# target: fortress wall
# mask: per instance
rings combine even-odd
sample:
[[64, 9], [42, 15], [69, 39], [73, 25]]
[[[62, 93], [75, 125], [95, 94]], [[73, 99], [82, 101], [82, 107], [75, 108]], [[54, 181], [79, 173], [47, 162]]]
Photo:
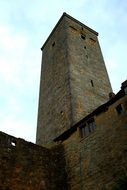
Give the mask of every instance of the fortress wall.
[[62, 152], [62, 147], [56, 146], [51, 150], [34, 144], [30, 142], [25, 141], [25, 140], [8, 135], [4, 133], [0, 132], [0, 190], [51, 190], [64, 189], [66, 185], [66, 176], [64, 168], [63, 170], [64, 164], [64, 159], [60, 156]]

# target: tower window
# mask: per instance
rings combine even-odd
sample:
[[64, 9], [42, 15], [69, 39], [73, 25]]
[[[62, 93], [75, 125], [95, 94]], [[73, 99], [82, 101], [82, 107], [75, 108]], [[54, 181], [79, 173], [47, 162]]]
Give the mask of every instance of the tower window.
[[52, 47], [56, 46], [55, 45], [55, 42], [53, 42]]
[[94, 87], [94, 84], [92, 79], [91, 82], [91, 86]]
[[84, 41], [86, 38], [86, 36], [81, 34], [81, 37]]
[[91, 119], [87, 122], [89, 127], [89, 131], [91, 132], [95, 131], [96, 125], [93, 117], [92, 119]]
[[88, 127], [87, 129], [86, 124], [83, 124], [80, 128], [80, 137], [83, 138], [87, 135], [89, 134]]
[[84, 124], [82, 124], [82, 126], [80, 128], [80, 137], [82, 138], [87, 137], [90, 133], [94, 132], [96, 128], [96, 124], [95, 123], [94, 118], [92, 118], [89, 120]]
[[96, 43], [96, 40], [92, 38], [90, 38], [90, 40], [92, 43]]
[[123, 113], [123, 109], [121, 104], [119, 104], [116, 108], [116, 110], [118, 114], [119, 115]]
[[63, 115], [64, 114], [63, 111], [60, 111], [60, 114]]
[[69, 26], [70, 28], [76, 31], [78, 30], [72, 26]]

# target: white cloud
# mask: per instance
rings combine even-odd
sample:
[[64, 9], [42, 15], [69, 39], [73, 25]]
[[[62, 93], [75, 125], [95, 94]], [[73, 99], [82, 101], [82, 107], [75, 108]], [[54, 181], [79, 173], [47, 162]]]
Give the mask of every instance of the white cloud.
[[31, 123], [24, 121], [19, 120], [16, 118], [10, 115], [11, 116], [6, 116], [6, 119], [1, 122], [1, 131], [7, 132], [6, 133], [19, 138], [19, 137], [24, 139], [28, 141], [33, 140], [31, 141], [35, 142], [35, 137], [33, 137], [33, 134], [35, 134], [35, 129], [33, 125], [30, 125]]
[[28, 40], [24, 34], [22, 33], [17, 33], [14, 31], [12, 30], [14, 29], [7, 27], [9, 26], [0, 26], [0, 37], [1, 35], [0, 41], [2, 48], [10, 51], [14, 50], [16, 51], [18, 49], [22, 50], [26, 47], [28, 43], [27, 40]]

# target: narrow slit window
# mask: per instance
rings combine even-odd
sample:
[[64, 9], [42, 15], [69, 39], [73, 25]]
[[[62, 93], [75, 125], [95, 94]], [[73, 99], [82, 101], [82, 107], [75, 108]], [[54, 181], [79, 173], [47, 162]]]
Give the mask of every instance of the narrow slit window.
[[123, 113], [123, 109], [121, 104], [119, 104], [116, 108], [116, 110], [118, 114], [119, 115]]
[[62, 116], [64, 114], [62, 110], [60, 113]]
[[69, 26], [70, 28], [76, 31], [78, 30], [72, 26]]
[[52, 47], [56, 46], [55, 45], [55, 42], [53, 42]]
[[91, 86], [94, 87], [94, 84], [92, 79], [91, 82]]
[[81, 37], [84, 41], [86, 38], [86, 36], [81, 34]]
[[90, 38], [90, 40], [94, 45], [96, 42], [96, 40], [92, 38]]

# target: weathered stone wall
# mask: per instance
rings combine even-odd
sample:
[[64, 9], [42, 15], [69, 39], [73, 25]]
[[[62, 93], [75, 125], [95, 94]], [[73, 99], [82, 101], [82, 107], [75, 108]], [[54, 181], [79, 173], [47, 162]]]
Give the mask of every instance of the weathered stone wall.
[[67, 55], [67, 36], [66, 38], [67, 33], [66, 32], [65, 19], [63, 19], [53, 33], [46, 44], [43, 50], [42, 63], [41, 77], [40, 86], [39, 105], [38, 114], [37, 137], [36, 140], [37, 144], [42, 145], [46, 144], [53, 141], [54, 138], [58, 136], [64, 131], [68, 129], [71, 125], [71, 109], [70, 96], [69, 77], [69, 73]]
[[[68, 174], [69, 190], [100, 190], [104, 189], [107, 190], [111, 190], [113, 186], [116, 182], [121, 176], [126, 175], [127, 177], [127, 95], [121, 99], [109, 107], [107, 111], [103, 112], [99, 115], [95, 116], [96, 130], [85, 138], [80, 138], [78, 130], [66, 140], [65, 139], [64, 143], [67, 171]], [[124, 110], [122, 114], [118, 114], [116, 110], [116, 106], [120, 104], [120, 102]]]
[[[0, 135], [0, 189], [3, 190], [63, 190], [112, 190], [113, 186], [120, 177], [127, 174], [127, 144], [126, 140], [127, 136], [127, 96], [123, 97], [110, 106], [105, 111], [94, 117], [96, 124], [96, 128], [94, 132], [89, 134], [86, 138], [81, 138], [79, 134], [79, 129], [75, 132], [66, 140], [58, 145], [54, 144], [49, 148], [45, 148], [23, 140], [18, 138], [13, 137], [1, 132]], [[123, 109], [121, 113], [117, 114], [116, 108], [120, 103]]]
[[38, 114], [37, 137], [36, 144], [42, 145], [54, 141], [52, 140], [60, 135], [81, 119], [87, 114], [100, 105], [107, 101], [108, 97], [108, 93], [112, 91], [103, 59], [98, 41], [96, 32], [70, 17], [71, 16], [64, 15], [56, 26], [46, 42], [43, 47], [42, 65], [40, 86], [39, 105]]
[[85, 116], [90, 113], [96, 108], [107, 101], [108, 99], [108, 95], [112, 90], [109, 80], [105, 65], [101, 51], [98, 39], [97, 34], [86, 27], [78, 23], [71, 19], [66, 19], [67, 25], [68, 25], [67, 32], [68, 37], [67, 39], [68, 55], [68, 59], [70, 71], [70, 77], [71, 95], [72, 101], [71, 99], [72, 107], [73, 124], [81, 120]]
[[51, 160], [53, 171], [52, 169], [53, 173], [53, 190], [69, 190], [68, 181], [68, 175], [66, 169], [66, 161], [64, 151], [65, 153], [64, 147], [61, 143], [60, 145], [56, 145], [51, 149], [52, 153], [52, 160]]
[[27, 142], [22, 139], [16, 138], [8, 135], [4, 133], [0, 132], [0, 190], [63, 190], [67, 189], [66, 183], [67, 179], [67, 177], [65, 169], [65, 161], [63, 156], [63, 147], [61, 146], [56, 146], [51, 150], [41, 147], [29, 142]]

